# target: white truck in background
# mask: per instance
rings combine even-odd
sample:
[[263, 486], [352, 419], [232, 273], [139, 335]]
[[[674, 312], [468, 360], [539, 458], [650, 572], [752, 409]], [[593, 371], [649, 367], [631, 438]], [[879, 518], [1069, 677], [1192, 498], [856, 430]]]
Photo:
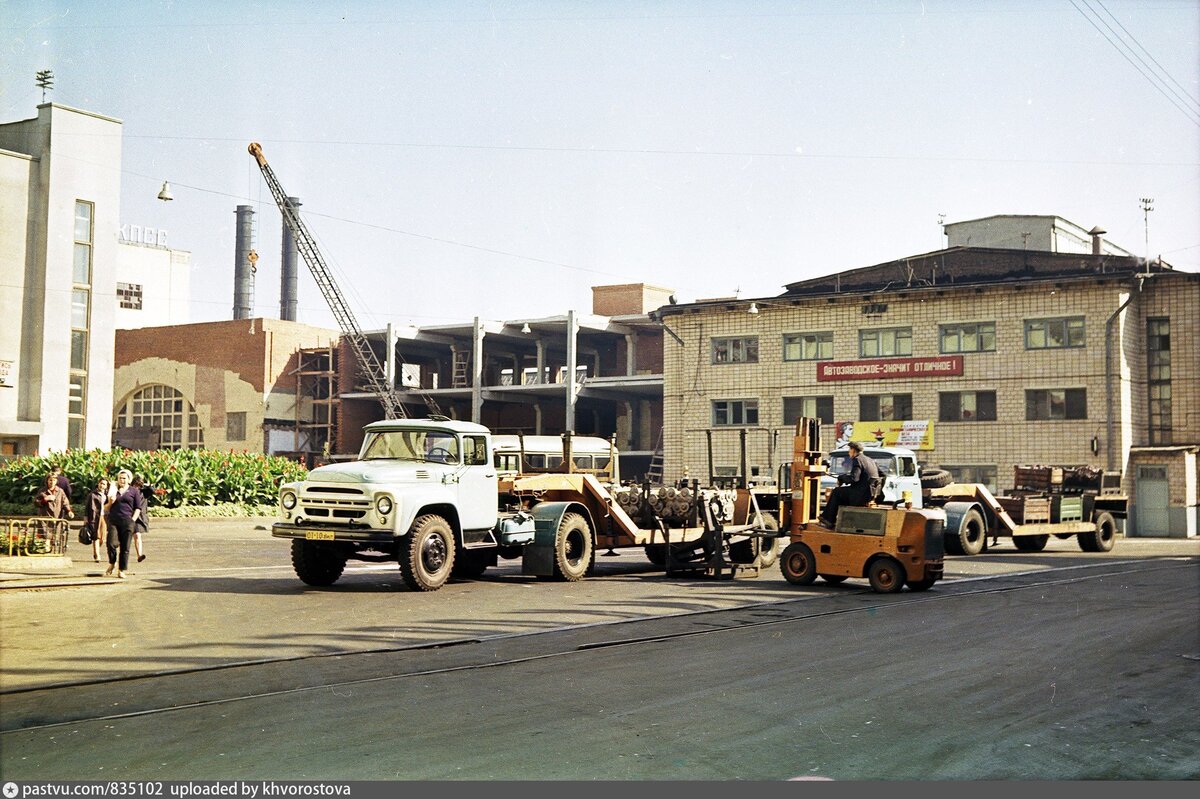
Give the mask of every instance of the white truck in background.
[[[915, 452], [909, 448], [873, 446], [864, 443], [863, 453], [876, 462], [884, 482], [879, 503], [896, 507], [899, 503], [910, 502], [913, 508], [922, 508], [922, 489], [944, 485], [950, 482], [950, 475], [942, 470], [928, 470], [922, 471]], [[821, 477], [821, 487], [825, 497], [837, 484], [837, 475], [850, 472], [851, 457], [847, 448], [833, 450], [828, 456], [827, 473]]]
[[404, 582], [413, 590], [434, 591], [452, 577], [475, 578], [502, 559], [521, 559], [522, 573], [576, 582], [593, 571], [596, 547], [642, 547], [647, 557], [670, 573], [702, 572], [713, 577], [749, 573], [774, 563], [778, 526], [759, 509], [754, 495], [746, 489], [663, 487], [652, 494], [633, 486], [608, 485], [589, 472], [500, 473], [491, 431], [477, 424], [435, 416], [424, 419], [385, 420], [367, 425], [358, 460], [317, 467], [304, 480], [280, 486], [279, 519], [272, 525], [272, 536], [291, 540], [291, 559], [297, 576], [308, 585], [328, 586], [340, 579], [348, 560], [398, 562]]

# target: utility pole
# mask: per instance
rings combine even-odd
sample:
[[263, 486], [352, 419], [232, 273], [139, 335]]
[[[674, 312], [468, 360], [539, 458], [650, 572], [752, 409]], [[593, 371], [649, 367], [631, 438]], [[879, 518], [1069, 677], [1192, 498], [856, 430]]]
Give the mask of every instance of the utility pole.
[[53, 72], [50, 70], [41, 70], [36, 73], [36, 83], [42, 90], [42, 102], [45, 103], [46, 99], [46, 91], [53, 88]]
[[1147, 270], [1149, 268], [1150, 260], [1150, 250], [1148, 242], [1148, 213], [1154, 209], [1152, 204], [1155, 199], [1143, 197], [1140, 201], [1144, 216], [1145, 245]]

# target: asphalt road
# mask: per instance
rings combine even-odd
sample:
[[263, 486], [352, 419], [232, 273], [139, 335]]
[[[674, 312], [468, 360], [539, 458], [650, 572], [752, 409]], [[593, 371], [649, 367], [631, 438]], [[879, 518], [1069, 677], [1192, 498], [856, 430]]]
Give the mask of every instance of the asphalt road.
[[148, 543], [149, 558], [125, 582], [103, 580], [94, 564], [75, 564], [68, 579], [8, 581], [0, 594], [0, 770], [6, 779], [782, 780], [803, 777], [857, 780], [1197, 779], [1200, 767], [1200, 541], [1121, 540], [1110, 554], [1081, 553], [1073, 541], [1052, 541], [1048, 552], [1031, 554], [1000, 547], [980, 557], [949, 559], [946, 580], [925, 594], [873, 595], [862, 581], [797, 589], [774, 570], [753, 580], [667, 579], [636, 552], [598, 560], [601, 576], [570, 585], [522, 577], [513, 565], [428, 595], [406, 591], [394, 566], [359, 566], [331, 589], [309, 589], [292, 576], [285, 544], [245, 521], [159, 522]]

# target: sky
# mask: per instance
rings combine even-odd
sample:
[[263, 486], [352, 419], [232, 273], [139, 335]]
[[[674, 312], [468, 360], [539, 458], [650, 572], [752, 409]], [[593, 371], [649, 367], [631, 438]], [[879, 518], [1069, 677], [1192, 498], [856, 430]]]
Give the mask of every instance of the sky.
[[[793, 282], [939, 249], [946, 243], [940, 224], [1002, 214], [1055, 215], [1090, 229], [1098, 224], [1117, 245], [1194, 273], [1200, 266], [1200, 0], [1007, 0], [768, 2], [764, 0], [472, 2], [210, 0], [204, 3], [0, 0], [0, 123], [32, 118], [43, 98], [34, 73], [50, 69], [55, 80], [45, 99], [123, 120], [121, 223], [167, 230], [169, 247], [192, 252], [190, 322], [232, 319], [236, 205], [256, 207], [255, 316], [278, 316], [281, 218], [247, 145], [257, 140], [287, 194], [300, 197], [302, 215], [362, 329], [591, 313], [592, 286], [638, 282], [669, 289], [683, 302], [718, 297], [767, 298]], [[300, 264], [298, 321], [338, 327], [307, 268]], [[155, 199], [166, 180], [175, 200]]]

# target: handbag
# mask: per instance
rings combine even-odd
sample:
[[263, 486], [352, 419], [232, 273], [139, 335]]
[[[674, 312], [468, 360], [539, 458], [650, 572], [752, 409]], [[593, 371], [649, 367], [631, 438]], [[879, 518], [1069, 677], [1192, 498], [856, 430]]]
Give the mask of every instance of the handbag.
[[90, 545], [94, 540], [94, 532], [86, 524], [79, 529], [78, 539], [81, 544]]

